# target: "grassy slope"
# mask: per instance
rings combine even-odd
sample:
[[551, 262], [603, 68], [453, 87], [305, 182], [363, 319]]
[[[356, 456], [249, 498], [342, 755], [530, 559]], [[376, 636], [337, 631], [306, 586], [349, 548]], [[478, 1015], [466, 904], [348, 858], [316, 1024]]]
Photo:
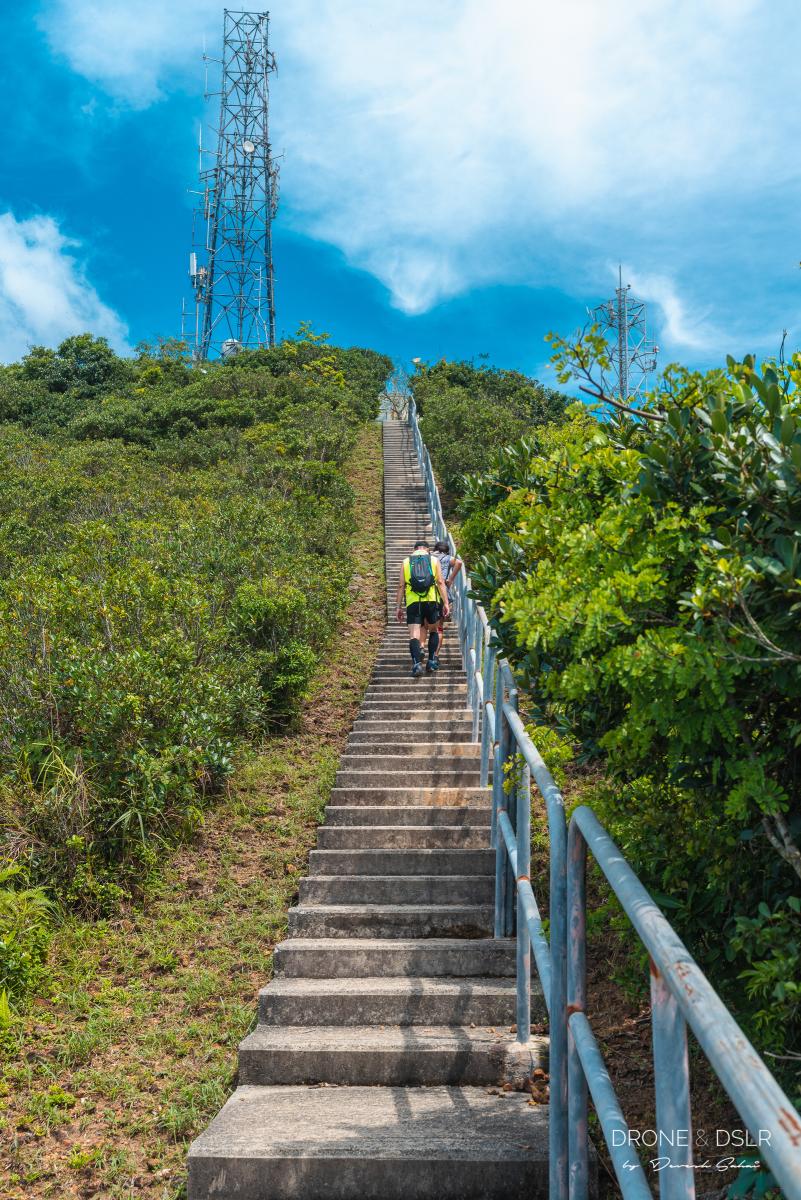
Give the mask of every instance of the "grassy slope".
[[376, 424], [365, 428], [349, 468], [357, 499], [353, 548], [357, 564], [344, 631], [318, 672], [299, 732], [271, 741], [238, 772], [228, 798], [209, 815], [202, 839], [176, 854], [144, 906], [111, 923], [66, 925], [57, 935], [52, 949], [52, 996], [37, 1002], [21, 1028], [0, 1076], [2, 1157], [0, 1161], [0, 1194], [5, 1199], [146, 1196], [165, 1200], [183, 1195], [186, 1145], [216, 1111], [233, 1087], [237, 1044], [255, 1021], [257, 990], [269, 976], [272, 948], [285, 932], [286, 914], [311, 849], [342, 746], [361, 699], [384, 623], [381, 429]]

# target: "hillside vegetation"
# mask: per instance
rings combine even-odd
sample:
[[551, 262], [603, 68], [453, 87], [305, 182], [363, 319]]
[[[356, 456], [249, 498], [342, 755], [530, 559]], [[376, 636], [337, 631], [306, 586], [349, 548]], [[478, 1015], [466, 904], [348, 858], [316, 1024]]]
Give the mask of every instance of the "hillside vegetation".
[[192, 368], [177, 345], [143, 346], [135, 359], [122, 359], [89, 334], [68, 339], [55, 351], [36, 347], [19, 363], [0, 370], [0, 864], [0, 1016], [37, 983], [52, 921], [60, 909], [101, 916], [141, 893], [160, 865], [165, 848], [196, 830], [211, 799], [227, 783], [238, 747], [290, 729], [315, 668], [349, 596], [353, 493], [342, 472], [363, 422], [375, 417], [390, 361], [372, 351], [333, 348], [305, 326], [298, 336], [271, 350], [242, 354], [233, 361]]
[[493, 452], [527, 434], [534, 428], [562, 420], [567, 401], [565, 396], [516, 371], [442, 360], [434, 365], [418, 365], [412, 384], [423, 439], [436, 463], [439, 483], [446, 493], [459, 495], [465, 475], [481, 471], [490, 463]]
[[[643, 416], [570, 406], [565, 420], [546, 422], [492, 454], [485, 469], [459, 482], [437, 438], [430, 441], [435, 466], [458, 488], [461, 548], [500, 643], [524, 684], [536, 740], [553, 759], [591, 767], [581, 798], [595, 807], [630, 861], [758, 1045], [770, 1053], [791, 1094], [801, 1094], [796, 1062], [801, 1043], [801, 476], [801, 354], [787, 364], [736, 362], [703, 375], [673, 368]], [[585, 380], [598, 346], [590, 339], [577, 345], [560, 342], [558, 361], [564, 383], [575, 373]], [[428, 380], [413, 384], [429, 417]], [[479, 396], [484, 380], [476, 372], [465, 391]], [[483, 417], [474, 426], [484, 439]]]

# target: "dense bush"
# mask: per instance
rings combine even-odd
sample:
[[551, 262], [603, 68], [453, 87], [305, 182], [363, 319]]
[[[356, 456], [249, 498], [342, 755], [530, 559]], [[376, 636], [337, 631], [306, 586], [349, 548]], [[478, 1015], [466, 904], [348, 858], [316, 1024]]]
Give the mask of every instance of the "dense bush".
[[431, 366], [419, 366], [411, 383], [420, 418], [421, 430], [441, 484], [448, 493], [458, 493], [465, 475], [483, 470], [488, 464], [494, 450], [523, 436], [534, 428], [563, 418], [566, 397], [517, 372], [443, 361]]
[[668, 907], [673, 921], [759, 1043], [774, 1051], [797, 1051], [801, 1029], [801, 923], [801, 794], [801, 570], [801, 354], [788, 365], [757, 368], [751, 359], [701, 376], [674, 368], [644, 418], [619, 413], [601, 422], [576, 405], [566, 426], [541, 432], [498, 455], [491, 469], [469, 482], [463, 501], [465, 551], [477, 559], [472, 578], [508, 655], [526, 681], [536, 719], [579, 743], [582, 755], [602, 758], [608, 771], [593, 800], [637, 871]]
[[369, 351], [333, 349], [306, 328], [298, 339], [227, 362], [192, 369], [173, 343], [122, 361], [100, 339], [72, 338], [55, 352], [35, 349], [0, 380], [0, 527], [0, 856], [24, 869], [28, 887], [0, 903], [0, 987], [19, 991], [24, 981], [6, 939], [3, 913], [43, 884], [53, 899], [91, 914], [109, 911], [144, 884], [163, 846], [197, 827], [209, 797], [225, 783], [237, 745], [290, 723], [349, 592], [352, 494], [342, 471], [363, 420], [375, 415], [390, 361]]
[[0, 1034], [11, 1018], [9, 997], [20, 996], [38, 984], [42, 975], [48, 947], [53, 906], [43, 889], [24, 886], [23, 871], [18, 863], [0, 868]]

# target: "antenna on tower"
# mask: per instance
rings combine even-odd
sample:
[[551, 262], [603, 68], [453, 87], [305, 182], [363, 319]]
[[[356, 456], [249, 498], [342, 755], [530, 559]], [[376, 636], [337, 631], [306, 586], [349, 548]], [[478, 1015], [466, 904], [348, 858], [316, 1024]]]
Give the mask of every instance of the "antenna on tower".
[[646, 304], [630, 294], [631, 284], [623, 285], [622, 268], [620, 264], [618, 285], [614, 297], [588, 312], [594, 323], [613, 335], [610, 357], [612, 364], [612, 381], [604, 381], [608, 393], [617, 396], [624, 404], [643, 399], [647, 390], [648, 375], [656, 369], [658, 347], [647, 337], [646, 320]]
[[[277, 66], [268, 42], [269, 13], [224, 11], [224, 16], [219, 119], [215, 130], [217, 153], [205, 150], [199, 137], [200, 200], [194, 217], [190, 275], [196, 307], [194, 358], [201, 360], [217, 355], [228, 357], [243, 349], [275, 345], [275, 312], [271, 225], [277, 209], [278, 167], [273, 158], [269, 138], [269, 75]], [[204, 166], [204, 154], [214, 160], [212, 166]], [[204, 63], [217, 61], [204, 54]]]

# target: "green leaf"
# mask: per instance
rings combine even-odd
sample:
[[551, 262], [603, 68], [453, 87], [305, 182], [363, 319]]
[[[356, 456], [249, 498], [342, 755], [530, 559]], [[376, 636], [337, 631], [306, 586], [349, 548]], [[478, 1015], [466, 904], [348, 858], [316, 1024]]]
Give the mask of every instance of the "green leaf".
[[787, 414], [784, 418], [781, 425], [780, 438], [783, 445], [788, 446], [792, 443], [796, 430], [796, 422], [795, 417], [791, 414]]

